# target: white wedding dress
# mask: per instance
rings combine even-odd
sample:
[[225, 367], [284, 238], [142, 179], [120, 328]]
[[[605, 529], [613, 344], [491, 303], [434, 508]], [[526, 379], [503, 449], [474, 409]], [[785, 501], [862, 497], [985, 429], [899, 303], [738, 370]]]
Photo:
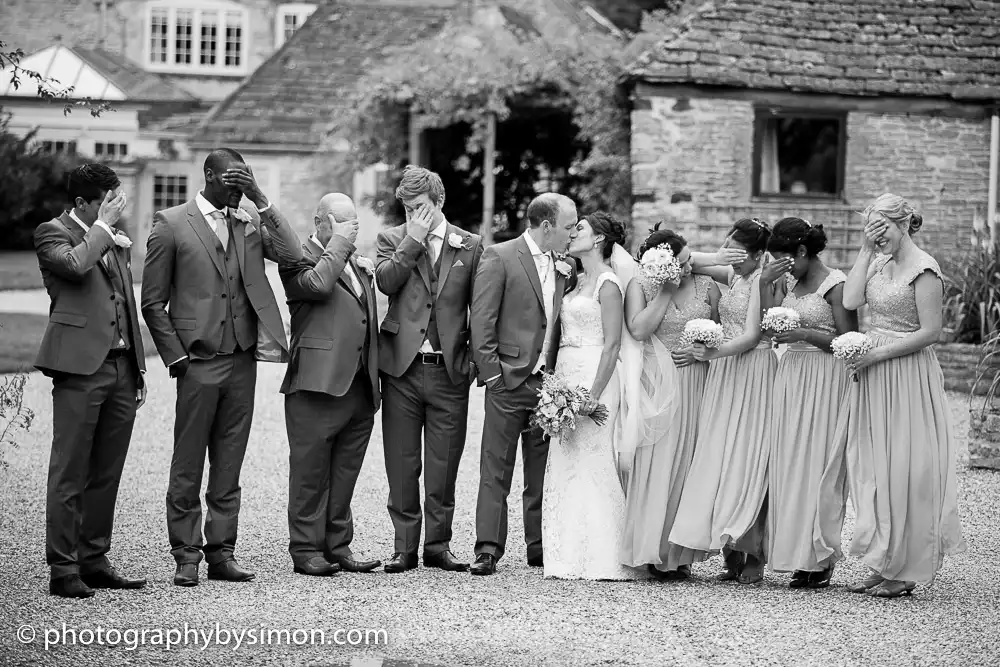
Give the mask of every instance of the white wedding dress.
[[[598, 401], [608, 408], [609, 418], [604, 426], [599, 426], [588, 417], [581, 417], [567, 436], [553, 438], [550, 444], [544, 480], [542, 511], [542, 531], [544, 550], [544, 576], [566, 579], [623, 580], [647, 578], [646, 572], [621, 565], [618, 557], [625, 521], [625, 496], [616, 465], [615, 443], [621, 393], [617, 370]], [[624, 288], [614, 273], [606, 272], [600, 276], [592, 293], [583, 295], [578, 289], [564, 298], [561, 311], [562, 331], [555, 372], [574, 384], [590, 389], [598, 369], [604, 343], [601, 308], [597, 295], [606, 281], [613, 281], [624, 292]]]

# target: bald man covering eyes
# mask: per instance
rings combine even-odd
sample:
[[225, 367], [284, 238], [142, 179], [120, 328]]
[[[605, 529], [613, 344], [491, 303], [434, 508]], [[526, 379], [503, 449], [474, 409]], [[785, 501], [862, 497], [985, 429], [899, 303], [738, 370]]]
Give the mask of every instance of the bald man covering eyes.
[[282, 267], [280, 273], [289, 303], [291, 318], [291, 356], [281, 391], [285, 396], [286, 426], [290, 448], [289, 547], [295, 573], [327, 577], [339, 571], [368, 572], [380, 566], [380, 561], [361, 561], [352, 554], [353, 522], [350, 505], [381, 400], [378, 381], [376, 300], [371, 261], [354, 256], [359, 224], [353, 202], [345, 194], [333, 193], [322, 197], [314, 219], [316, 232], [303, 247], [305, 259], [297, 265]]

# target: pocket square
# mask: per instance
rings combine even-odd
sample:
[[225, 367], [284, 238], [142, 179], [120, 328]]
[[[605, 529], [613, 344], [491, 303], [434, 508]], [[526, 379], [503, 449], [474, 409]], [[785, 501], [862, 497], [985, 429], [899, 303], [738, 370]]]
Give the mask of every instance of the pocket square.
[[454, 268], [464, 266], [464, 264], [461, 259], [457, 259], [453, 265], [452, 264], [452, 268]]
[[245, 227], [245, 237], [248, 237], [258, 230], [252, 223], [248, 223]]

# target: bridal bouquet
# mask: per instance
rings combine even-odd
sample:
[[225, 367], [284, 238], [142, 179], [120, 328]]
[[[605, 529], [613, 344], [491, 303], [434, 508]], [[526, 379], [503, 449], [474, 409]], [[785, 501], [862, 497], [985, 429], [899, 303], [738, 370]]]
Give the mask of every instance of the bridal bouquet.
[[775, 333], [786, 333], [799, 327], [800, 323], [800, 317], [798, 312], [790, 308], [782, 307], [774, 307], [767, 310], [761, 322], [761, 329]]
[[679, 285], [682, 275], [682, 268], [668, 244], [662, 244], [646, 251], [642, 256], [639, 267], [639, 273], [650, 286], [658, 287], [667, 282]]
[[686, 323], [681, 338], [682, 345], [686, 347], [690, 346], [694, 343], [701, 343], [709, 348], [717, 348], [721, 346], [724, 341], [724, 334], [722, 326], [720, 324], [708, 319], [692, 319]]
[[[872, 349], [873, 345], [871, 340], [866, 334], [858, 332], [849, 332], [834, 338], [831, 342], [831, 349], [835, 358], [847, 362], [862, 356]], [[856, 373], [852, 373], [852, 379], [856, 382], [860, 381]]]
[[[546, 435], [553, 437], [570, 430], [574, 430], [583, 405], [590, 397], [588, 391], [580, 387], [571, 386], [563, 376], [552, 373], [544, 376], [537, 407], [529, 419], [530, 426], [541, 429]], [[589, 416], [597, 425], [604, 425], [608, 417], [608, 411], [605, 405], [598, 405]]]

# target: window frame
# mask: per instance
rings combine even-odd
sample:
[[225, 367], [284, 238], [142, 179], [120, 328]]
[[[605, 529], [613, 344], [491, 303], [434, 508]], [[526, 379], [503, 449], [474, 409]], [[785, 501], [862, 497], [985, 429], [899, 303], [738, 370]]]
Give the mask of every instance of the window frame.
[[[248, 60], [251, 50], [250, 13], [247, 7], [231, 2], [212, 0], [154, 0], [145, 6], [143, 55], [146, 69], [151, 72], [173, 74], [222, 76], [246, 76], [250, 71]], [[176, 64], [177, 12], [191, 12], [193, 16], [191, 39], [191, 62], [187, 64]], [[152, 56], [152, 19], [156, 11], [166, 11], [168, 28], [166, 56], [166, 62], [154, 62]], [[227, 14], [239, 14], [238, 24], [241, 30], [240, 43], [240, 63], [237, 67], [225, 65]], [[215, 64], [201, 64], [201, 30], [204, 16], [213, 14], [217, 16], [217, 31], [215, 37]]]
[[287, 40], [284, 29], [285, 17], [292, 15], [296, 16], [300, 22], [296, 28], [297, 32], [308, 19], [317, 9], [318, 5], [314, 3], [299, 3], [282, 3], [277, 8], [275, 16], [275, 50], [281, 48]]
[[[188, 195], [189, 179], [188, 174], [170, 173], [152, 173], [152, 201], [153, 211], [160, 211], [183, 204], [190, 199]], [[163, 198], [164, 206], [158, 206], [156, 188], [158, 179], [175, 179], [177, 185], [183, 184], [184, 190], [184, 194], [179, 196], [179, 200], [175, 203], [168, 203]], [[163, 186], [166, 187], [166, 182]]]
[[[778, 200], [843, 201], [845, 183], [847, 136], [847, 111], [820, 111], [812, 109], [778, 106], [756, 105], [754, 111], [751, 195], [755, 200]], [[817, 193], [761, 192], [760, 185], [764, 125], [768, 119], [794, 118], [838, 121], [838, 144], [836, 186], [836, 193]]]

